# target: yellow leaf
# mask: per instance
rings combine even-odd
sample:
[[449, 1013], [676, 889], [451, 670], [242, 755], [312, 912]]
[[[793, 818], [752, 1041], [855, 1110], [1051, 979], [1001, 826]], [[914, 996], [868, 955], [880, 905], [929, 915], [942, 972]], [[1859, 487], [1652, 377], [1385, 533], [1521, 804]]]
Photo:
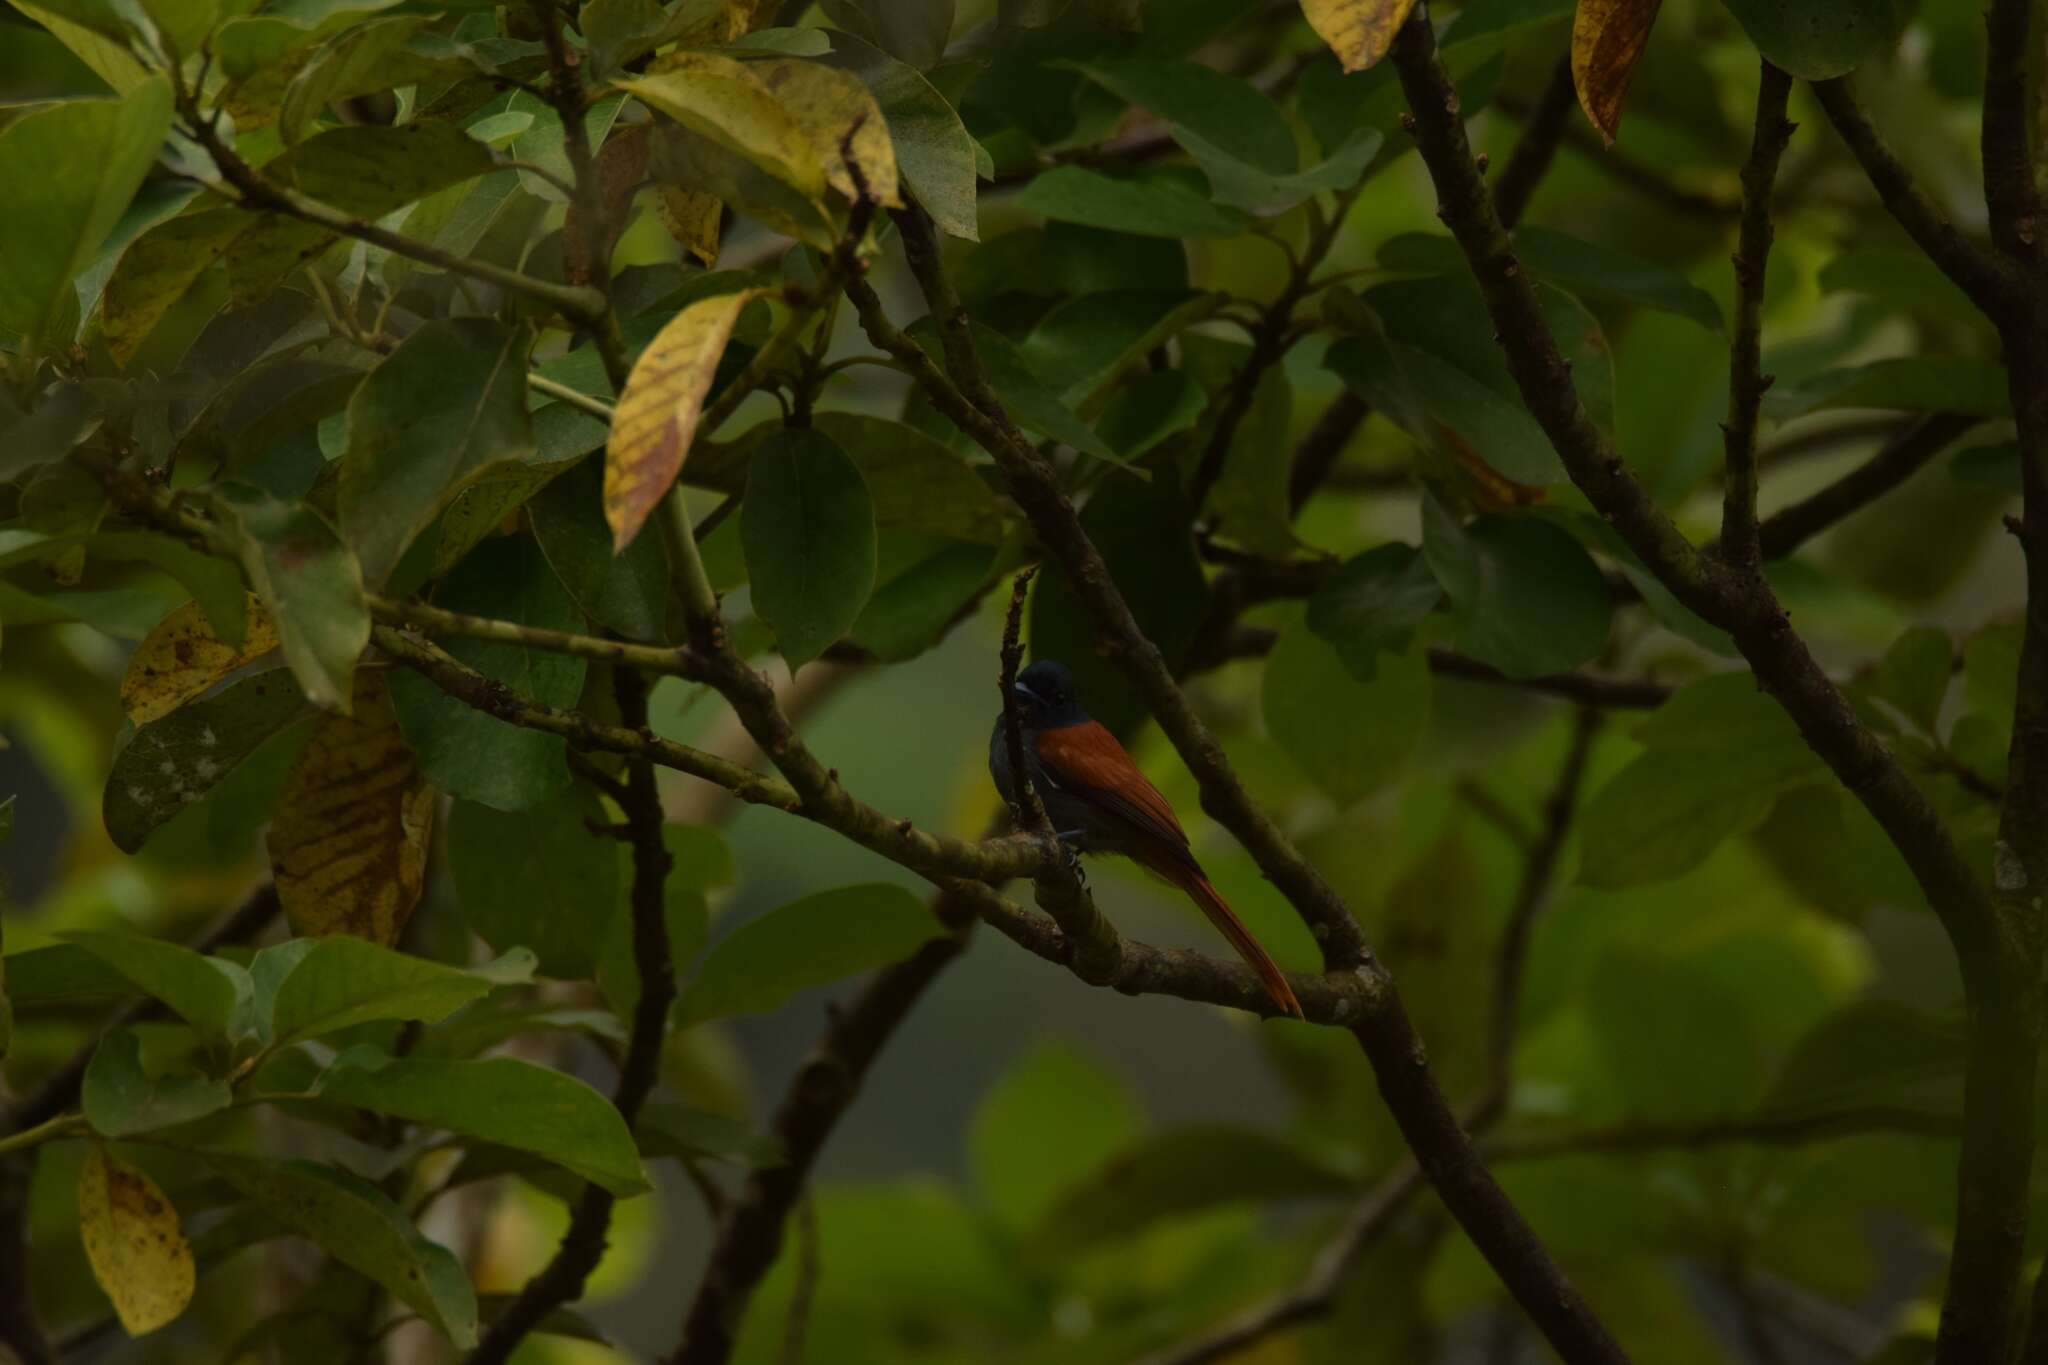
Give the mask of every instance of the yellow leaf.
[[148, 633], [130, 658], [119, 692], [127, 716], [138, 726], [163, 717], [279, 645], [276, 625], [253, 593], [246, 598], [247, 632], [241, 648], [228, 646], [213, 633], [196, 601], [189, 601], [172, 611]]
[[645, 349], [634, 366], [614, 414], [606, 449], [603, 499], [606, 519], [614, 533], [616, 550], [623, 550], [638, 534], [652, 510], [674, 482], [695, 433], [704, 398], [741, 308], [759, 291], [751, 290], [699, 300], [679, 312]]
[[678, 243], [708, 267], [715, 263], [720, 250], [720, 227], [723, 204], [715, 195], [664, 185], [658, 187], [656, 206], [662, 223]]
[[850, 72], [795, 58], [774, 58], [754, 63], [752, 68], [764, 86], [781, 100], [783, 107], [809, 137], [825, 171], [827, 184], [851, 201], [858, 197], [856, 183], [848, 168], [847, 143], [850, 132], [852, 159], [864, 178], [868, 193], [885, 207], [902, 207], [894, 149], [886, 123], [867, 85]]
[[1617, 131], [1625, 92], [1634, 68], [1648, 40], [1662, 0], [1578, 0], [1571, 41], [1571, 61], [1574, 82], [1583, 110], [1611, 146]]
[[806, 197], [818, 198], [824, 187], [824, 171], [805, 131], [767, 88], [739, 61], [710, 52], [676, 51], [654, 61], [645, 77], [616, 81], [617, 86], [691, 130], [734, 153]]
[[420, 896], [434, 797], [399, 729], [382, 672], [358, 668], [354, 678], [352, 714], [327, 716], [312, 734], [285, 783], [267, 840], [280, 902], [295, 932], [306, 935], [350, 933], [387, 947], [395, 943]]
[[1303, 13], [1315, 31], [1336, 55], [1346, 73], [1370, 68], [1385, 56], [1416, 0], [1301, 0]]
[[192, 1251], [181, 1230], [177, 1211], [154, 1182], [141, 1172], [108, 1156], [100, 1145], [94, 1144], [79, 1172], [77, 1195], [82, 1239], [94, 1276], [112, 1301], [124, 1329], [132, 1336], [144, 1335], [173, 1321], [183, 1312], [193, 1293], [196, 1273]]

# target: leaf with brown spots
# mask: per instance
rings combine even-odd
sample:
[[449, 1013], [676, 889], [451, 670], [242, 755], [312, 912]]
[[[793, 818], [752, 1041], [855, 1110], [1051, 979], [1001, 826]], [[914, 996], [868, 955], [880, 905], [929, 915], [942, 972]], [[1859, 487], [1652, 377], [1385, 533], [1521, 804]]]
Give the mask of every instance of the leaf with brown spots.
[[434, 797], [397, 725], [384, 675], [370, 668], [357, 671], [351, 714], [329, 716], [315, 730], [287, 778], [267, 840], [280, 901], [294, 930], [301, 935], [352, 934], [385, 946], [395, 942], [419, 899]]
[[95, 1142], [79, 1172], [77, 1195], [82, 1241], [95, 1277], [112, 1302], [123, 1327], [132, 1336], [140, 1336], [174, 1321], [189, 1303], [197, 1279], [193, 1253], [181, 1230], [177, 1211], [154, 1182], [140, 1171], [107, 1155], [103, 1147]]
[[715, 264], [720, 250], [723, 203], [713, 194], [662, 184], [658, 189], [656, 208], [662, 222], [673, 238], [687, 251], [708, 267]]
[[1355, 72], [1371, 67], [1385, 56], [1397, 32], [1412, 10], [1415, 0], [1301, 0], [1304, 17], [1339, 59], [1345, 72]]
[[679, 312], [660, 332], [637, 360], [615, 411], [605, 454], [604, 505], [607, 522], [613, 531], [615, 551], [621, 551], [637, 536], [653, 509], [674, 482], [695, 433], [705, 397], [734, 324], [742, 308], [758, 291], [749, 290], [700, 300]]
[[236, 671], [279, 646], [276, 626], [253, 593], [247, 597], [247, 632], [241, 648], [229, 646], [214, 634], [196, 600], [175, 608], [144, 638], [130, 658], [119, 692], [125, 712], [140, 727], [169, 714]]
[[811, 141], [831, 187], [851, 201], [859, 197], [856, 180], [848, 164], [857, 169], [869, 195], [884, 207], [901, 207], [896, 160], [889, 130], [873, 95], [855, 74], [797, 58], [775, 58], [754, 63], [751, 68]]
[[1629, 80], [1651, 33], [1662, 0], [1579, 0], [1574, 19], [1571, 43], [1572, 75], [1582, 109], [1610, 145], [1614, 142]]
[[697, 135], [707, 138], [808, 199], [817, 199], [824, 186], [823, 168], [809, 137], [795, 117], [745, 63], [713, 53], [677, 50], [654, 61], [645, 77], [618, 80], [616, 85]]

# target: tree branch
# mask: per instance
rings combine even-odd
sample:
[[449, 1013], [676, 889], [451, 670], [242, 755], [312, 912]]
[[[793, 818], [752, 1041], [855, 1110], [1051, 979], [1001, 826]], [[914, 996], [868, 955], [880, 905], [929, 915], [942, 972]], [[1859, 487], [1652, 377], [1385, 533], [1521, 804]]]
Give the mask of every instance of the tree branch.
[[1344, 448], [1369, 415], [1371, 405], [1346, 388], [1334, 398], [1296, 448], [1290, 465], [1288, 494], [1290, 514], [1297, 516], [1312, 496], [1325, 482]]
[[1987, 13], [1986, 63], [1981, 138], [1985, 196], [1993, 242], [2006, 256], [2023, 265], [2032, 277], [2043, 259], [2039, 235], [2041, 210], [2032, 142], [2033, 127], [2039, 115], [2028, 80], [2034, 0], [1994, 0]]
[[1922, 250], [1991, 319], [2004, 318], [2015, 295], [2013, 272], [2007, 263], [1962, 234], [1947, 218], [1888, 145], [1857, 98], [1848, 76], [1813, 83], [1812, 88], [1833, 126], [1865, 172], [1887, 210]]
[[[628, 758], [625, 812], [632, 848], [633, 873], [630, 897], [634, 962], [640, 984], [625, 1054], [614, 1089], [613, 1102], [630, 1131], [655, 1084], [669, 1010], [677, 993], [665, 916], [665, 884], [673, 863], [663, 838], [664, 814], [653, 765], [645, 755]], [[466, 1365], [500, 1365], [551, 1312], [582, 1297], [587, 1280], [605, 1252], [616, 1196], [596, 1183], [586, 1183], [555, 1255], [493, 1322], [466, 1359]], [[622, 721], [628, 729], [644, 730], [648, 719], [648, 683], [630, 668], [613, 669], [614, 690]]]
[[1758, 527], [1758, 546], [1763, 562], [1787, 558], [1810, 539], [1903, 484], [1980, 419], [1962, 414], [1934, 414], [1894, 436], [1869, 459], [1814, 493], [1775, 512]]
[[1771, 199], [1780, 159], [1795, 126], [1785, 118], [1791, 85], [1790, 76], [1766, 60], [1762, 64], [1752, 149], [1742, 171], [1743, 205], [1738, 247], [1733, 259], [1736, 288], [1730, 351], [1731, 376], [1727, 419], [1723, 425], [1726, 471], [1720, 555], [1739, 573], [1753, 578], [1759, 571], [1757, 429], [1762, 397], [1772, 380], [1761, 373], [1761, 314], [1772, 235]]

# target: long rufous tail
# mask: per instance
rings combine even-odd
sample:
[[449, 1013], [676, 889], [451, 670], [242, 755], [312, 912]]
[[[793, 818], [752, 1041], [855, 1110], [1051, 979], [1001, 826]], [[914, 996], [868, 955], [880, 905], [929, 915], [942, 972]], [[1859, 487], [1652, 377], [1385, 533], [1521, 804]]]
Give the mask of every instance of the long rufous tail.
[[1297, 1018], [1305, 1018], [1300, 1004], [1284, 974], [1263, 947], [1198, 869], [1173, 866], [1160, 871], [1168, 881], [1183, 891], [1196, 903], [1245, 963], [1251, 967], [1275, 1002], [1287, 1013]]

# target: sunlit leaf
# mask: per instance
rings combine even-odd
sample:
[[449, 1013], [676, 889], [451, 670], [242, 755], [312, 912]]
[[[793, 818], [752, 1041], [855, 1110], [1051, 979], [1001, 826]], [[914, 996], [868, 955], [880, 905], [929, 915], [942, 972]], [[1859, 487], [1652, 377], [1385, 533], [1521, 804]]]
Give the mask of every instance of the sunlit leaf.
[[1312, 27], [1338, 57], [1345, 72], [1359, 71], [1375, 65], [1384, 57], [1413, 6], [1415, 0], [1302, 0], [1302, 10]]
[[0, 184], [35, 188], [34, 194], [18, 194], [0, 224], [0, 326], [38, 338], [48, 334], [61, 315], [76, 320], [77, 304], [74, 281], [102, 246], [153, 163], [170, 124], [171, 92], [167, 82], [154, 78], [140, 84], [121, 99], [68, 101], [23, 114], [0, 131]]
[[176, 1210], [154, 1181], [139, 1170], [110, 1156], [101, 1145], [94, 1143], [80, 1169], [76, 1188], [80, 1227], [94, 1277], [112, 1301], [125, 1331], [132, 1337], [152, 1332], [179, 1318], [189, 1302], [196, 1284], [196, 1265]]
[[850, 200], [858, 198], [860, 185], [880, 206], [901, 207], [902, 201], [897, 188], [897, 165], [889, 130], [872, 94], [857, 76], [816, 62], [787, 57], [751, 63], [750, 68], [812, 143], [815, 154], [825, 169], [826, 183]]
[[619, 87], [696, 133], [710, 139], [801, 193], [815, 199], [824, 189], [824, 172], [802, 125], [742, 62], [707, 52], [677, 51], [656, 61], [645, 76], [618, 81]]
[[705, 298], [681, 310], [658, 334], [636, 361], [614, 415], [605, 455], [604, 506], [616, 550], [623, 551], [639, 533], [649, 515], [674, 482], [692, 442], [705, 397], [734, 324], [753, 291], [744, 291]]

